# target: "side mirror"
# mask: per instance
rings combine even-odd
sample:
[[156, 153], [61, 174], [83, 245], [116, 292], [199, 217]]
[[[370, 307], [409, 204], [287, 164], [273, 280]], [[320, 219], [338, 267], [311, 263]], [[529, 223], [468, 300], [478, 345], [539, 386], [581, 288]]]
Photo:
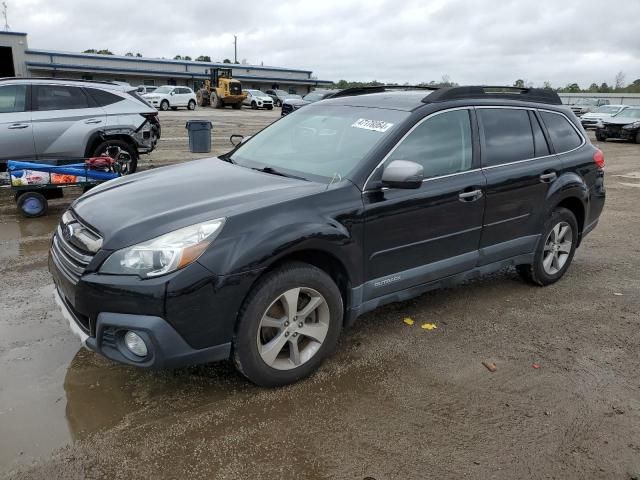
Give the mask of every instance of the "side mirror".
[[170, 94], [171, 96], [175, 95], [175, 91], [172, 91]]
[[230, 143], [235, 147], [243, 143], [248, 140], [251, 136], [252, 135], [246, 136], [245, 136], [238, 134], [234, 134], [230, 136]]
[[394, 160], [384, 170], [382, 176], [382, 185], [386, 187], [404, 189], [415, 189], [421, 186], [424, 178], [422, 165], [415, 162], [403, 160]]

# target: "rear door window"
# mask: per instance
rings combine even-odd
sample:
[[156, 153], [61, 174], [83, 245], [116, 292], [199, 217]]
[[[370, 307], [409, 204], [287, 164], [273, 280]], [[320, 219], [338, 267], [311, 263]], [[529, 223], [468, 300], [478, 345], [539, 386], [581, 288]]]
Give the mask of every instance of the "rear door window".
[[535, 154], [533, 133], [527, 110], [523, 109], [499, 108], [477, 109], [477, 111], [483, 131], [483, 137], [482, 154], [484, 167], [497, 165], [534, 158]]
[[27, 85], [8, 85], [0, 87], [0, 113], [25, 112], [26, 104]]
[[34, 105], [34, 110], [41, 111], [59, 110], [80, 109], [90, 108], [89, 101], [87, 97], [81, 88], [68, 86], [56, 85], [35, 85]]
[[538, 119], [533, 111], [530, 111], [529, 114], [534, 138], [534, 142], [535, 156], [538, 157], [546, 156], [550, 154], [549, 148]]
[[546, 127], [553, 145], [556, 153], [563, 153], [574, 149], [578, 147], [582, 144], [583, 140], [569, 121], [562, 114], [542, 111], [540, 114]]

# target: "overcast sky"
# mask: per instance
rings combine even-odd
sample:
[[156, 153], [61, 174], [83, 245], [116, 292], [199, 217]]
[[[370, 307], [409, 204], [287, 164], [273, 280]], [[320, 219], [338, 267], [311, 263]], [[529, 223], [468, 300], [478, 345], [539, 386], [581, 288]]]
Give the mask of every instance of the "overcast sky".
[[311, 2], [280, 0], [273, 2], [233, 0], [194, 1], [76, 0], [6, 0], [9, 6], [9, 23], [12, 30], [29, 33], [29, 47], [72, 51], [107, 48], [117, 54], [140, 51], [144, 56], [172, 58], [176, 55], [209, 55], [214, 60], [233, 59], [233, 33], [238, 35], [238, 59], [252, 63], [312, 70], [321, 80], [374, 80], [400, 83], [439, 80], [444, 75], [461, 84], [511, 84], [520, 77], [538, 86], [549, 80], [555, 87], [577, 81], [583, 89], [593, 82], [613, 84], [617, 71], [625, 72], [627, 84], [640, 77], [640, 1], [634, 0], [612, 5], [610, 13], [602, 0], [485, 0], [362, 1], [326, 0]]

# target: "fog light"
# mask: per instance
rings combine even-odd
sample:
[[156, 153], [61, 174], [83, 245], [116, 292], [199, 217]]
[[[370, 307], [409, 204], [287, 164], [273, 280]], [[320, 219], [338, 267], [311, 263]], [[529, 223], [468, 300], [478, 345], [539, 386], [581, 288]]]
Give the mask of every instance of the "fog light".
[[127, 331], [124, 337], [124, 341], [126, 346], [131, 352], [137, 356], [142, 357], [146, 357], [148, 352], [147, 347], [143, 339], [136, 333], [132, 331]]

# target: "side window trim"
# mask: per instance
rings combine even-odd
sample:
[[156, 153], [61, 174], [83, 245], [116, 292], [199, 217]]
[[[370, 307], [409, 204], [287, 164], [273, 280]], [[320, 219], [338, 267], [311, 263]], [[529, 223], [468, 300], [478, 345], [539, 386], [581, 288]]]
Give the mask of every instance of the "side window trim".
[[433, 112], [425, 116], [416, 122], [394, 145], [385, 155], [379, 163], [372, 169], [363, 186], [363, 193], [370, 191], [367, 187], [371, 179], [378, 170], [383, 166], [386, 161], [410, 134], [424, 122], [433, 117], [448, 112], [460, 110], [467, 110], [470, 117], [470, 124], [472, 136], [472, 168], [466, 171], [427, 178], [423, 179], [423, 183], [441, 178], [465, 174], [480, 170], [479, 166], [476, 162], [476, 147], [474, 131], [475, 125], [475, 114], [472, 106], [465, 106], [450, 108]]

